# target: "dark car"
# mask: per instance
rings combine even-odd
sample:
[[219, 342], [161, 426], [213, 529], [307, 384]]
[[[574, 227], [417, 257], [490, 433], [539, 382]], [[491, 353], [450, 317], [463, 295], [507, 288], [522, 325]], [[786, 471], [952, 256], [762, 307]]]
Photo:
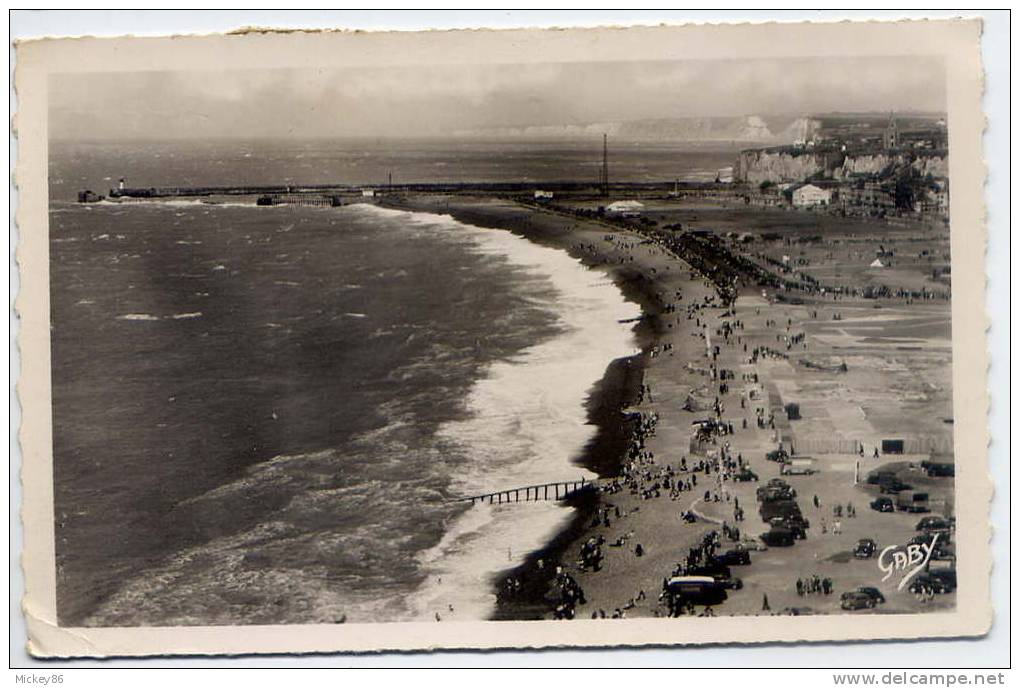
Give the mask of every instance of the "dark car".
[[787, 508], [781, 509], [774, 508], [770, 503], [766, 508], [759, 509], [759, 514], [763, 522], [768, 523], [784, 520], [788, 518], [797, 518], [802, 516], [799, 509], [791, 509]]
[[786, 547], [794, 545], [796, 537], [793, 531], [784, 527], [774, 527], [759, 537], [768, 547]]
[[884, 596], [878, 588], [870, 586], [859, 586], [854, 592], [860, 593], [869, 596], [874, 600], [876, 604], [883, 604], [886, 600]]
[[915, 531], [921, 532], [934, 530], [941, 531], [950, 529], [950, 524], [946, 519], [935, 516], [928, 516], [923, 518], [916, 524]]
[[945, 462], [922, 461], [921, 467], [929, 477], [955, 477], [955, 466], [953, 463]]
[[676, 576], [667, 581], [666, 592], [677, 602], [688, 602], [693, 604], [712, 605], [719, 604], [726, 600], [727, 594], [725, 587], [717, 582], [712, 576]]
[[745, 467], [733, 475], [733, 480], [737, 482], [757, 482], [759, 479], [758, 475], [746, 467]]
[[756, 489], [756, 498], [760, 501], [776, 501], [792, 499], [796, 498], [796, 491], [786, 483], [776, 484], [770, 481], [770, 483]]
[[751, 565], [751, 559], [749, 551], [739, 547], [734, 549], [723, 552], [715, 556], [715, 560], [728, 566], [741, 565]]
[[947, 531], [929, 531], [915, 536], [908, 541], [907, 545], [919, 545], [926, 546], [930, 545], [934, 542], [936, 550], [942, 549], [951, 544], [951, 534]]
[[946, 592], [952, 592], [956, 590], [957, 584], [956, 570], [954, 569], [943, 569], [929, 572], [929, 575], [938, 580], [942, 583], [946, 590]]
[[797, 539], [806, 539], [806, 532], [810, 524], [808, 520], [799, 515], [792, 515], [788, 516], [776, 517], [769, 520], [769, 524], [774, 527], [780, 527], [785, 528], [791, 531]]
[[880, 492], [886, 494], [896, 494], [911, 489], [911, 485], [900, 480], [900, 479], [893, 477], [894, 478], [885, 479], [879, 482]]
[[768, 461], [784, 463], [789, 458], [789, 454], [784, 448], [779, 448], [779, 449], [768, 452], [765, 457]]
[[870, 503], [870, 509], [884, 513], [891, 513], [895, 511], [895, 506], [893, 500], [887, 497], [878, 497]]
[[953, 578], [953, 586], [950, 588], [950, 581], [946, 580], [941, 577], [926, 572], [918, 574], [910, 583], [909, 590], [913, 593], [918, 593], [928, 589], [937, 594], [945, 594], [955, 589], [955, 574]]
[[733, 589], [738, 590], [742, 588], [743, 584], [740, 578], [733, 577], [728, 566], [719, 562], [720, 560], [716, 559], [705, 564], [688, 569], [687, 575], [692, 576], [705, 576], [710, 577], [725, 589]]
[[759, 506], [759, 512], [765, 521], [775, 516], [799, 516], [803, 514], [798, 503], [794, 500], [785, 500], [783, 501], [764, 503]]
[[876, 600], [869, 595], [856, 591], [842, 593], [840, 600], [840, 605], [843, 610], [857, 610], [874, 608], [877, 604]]
[[854, 558], [865, 559], [871, 558], [877, 550], [877, 544], [873, 539], [865, 538], [858, 541], [853, 551]]
[[885, 480], [896, 479], [896, 472], [894, 471], [884, 470], [886, 471], [872, 471], [867, 476], [866, 483], [874, 485], [878, 485]]

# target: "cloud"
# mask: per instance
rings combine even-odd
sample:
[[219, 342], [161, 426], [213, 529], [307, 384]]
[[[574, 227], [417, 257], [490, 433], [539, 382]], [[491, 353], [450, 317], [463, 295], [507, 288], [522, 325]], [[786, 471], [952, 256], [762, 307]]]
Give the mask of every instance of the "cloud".
[[945, 110], [944, 66], [934, 58], [871, 58], [804, 60], [734, 60], [659, 62], [573, 63], [479, 66], [470, 63], [399, 68], [271, 70], [222, 70], [53, 76], [51, 83], [51, 132], [61, 138], [137, 138], [313, 136], [327, 137], [440, 135], [483, 127], [571, 124], [653, 118], [723, 115], [800, 115], [826, 111]]

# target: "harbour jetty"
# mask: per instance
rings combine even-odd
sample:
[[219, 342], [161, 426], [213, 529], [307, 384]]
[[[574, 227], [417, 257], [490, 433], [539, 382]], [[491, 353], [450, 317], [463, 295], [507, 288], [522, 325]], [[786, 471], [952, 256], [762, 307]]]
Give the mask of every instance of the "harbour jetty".
[[[123, 187], [109, 189], [107, 197], [111, 199], [162, 199], [221, 196], [292, 197], [310, 195], [371, 197], [377, 194], [399, 194], [404, 193], [427, 194], [482, 194], [519, 193], [532, 194], [538, 185], [551, 198], [557, 193], [582, 193], [586, 192], [605, 193], [607, 190], [587, 181], [561, 180], [544, 182], [453, 182], [386, 184], [377, 185], [340, 183], [289, 185], [221, 185], [199, 186]], [[608, 191], [620, 193], [647, 193], [664, 195], [676, 191], [676, 180], [646, 182], [619, 182], [609, 185]], [[79, 202], [93, 202], [103, 198], [89, 189], [79, 192]], [[700, 189], [710, 185], [692, 182], [681, 186], [688, 189]]]

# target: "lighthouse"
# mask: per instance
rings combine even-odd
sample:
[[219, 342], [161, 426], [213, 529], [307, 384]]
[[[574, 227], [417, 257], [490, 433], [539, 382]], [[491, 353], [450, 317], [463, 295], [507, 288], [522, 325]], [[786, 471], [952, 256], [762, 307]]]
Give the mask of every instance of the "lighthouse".
[[123, 191], [125, 187], [125, 180], [124, 178], [120, 178], [118, 184], [118, 189], [119, 191]]

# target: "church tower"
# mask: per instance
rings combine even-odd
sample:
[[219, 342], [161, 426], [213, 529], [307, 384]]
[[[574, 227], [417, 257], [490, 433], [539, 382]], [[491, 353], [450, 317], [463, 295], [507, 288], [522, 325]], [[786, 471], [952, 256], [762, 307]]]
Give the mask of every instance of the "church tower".
[[886, 150], [889, 150], [897, 148], [899, 144], [898, 139], [898, 133], [895, 119], [891, 113], [890, 114], [889, 123], [885, 131], [884, 138], [884, 146]]

